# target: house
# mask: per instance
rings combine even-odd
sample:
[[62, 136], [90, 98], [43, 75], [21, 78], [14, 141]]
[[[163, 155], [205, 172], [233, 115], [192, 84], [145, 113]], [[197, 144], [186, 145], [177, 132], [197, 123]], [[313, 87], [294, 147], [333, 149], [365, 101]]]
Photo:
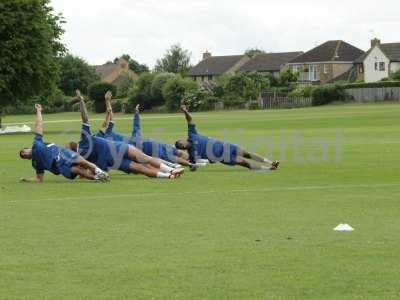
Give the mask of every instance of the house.
[[255, 56], [242, 66], [239, 70], [241, 72], [252, 72], [252, 71], [264, 73], [270, 73], [276, 76], [278, 76], [281, 71], [288, 68], [287, 64], [294, 59], [299, 56], [303, 54], [303, 52], [297, 52], [272, 53], [265, 53], [259, 54]]
[[390, 77], [391, 74], [399, 70], [400, 70], [400, 43], [383, 43], [378, 39], [373, 39], [371, 42], [371, 48], [363, 55], [359, 58], [356, 62], [358, 66], [359, 73], [363, 75], [364, 82], [375, 82]]
[[292, 72], [299, 73], [299, 84], [323, 84], [334, 81], [339, 78], [343, 78], [346, 73], [351, 71], [355, 62], [365, 52], [343, 41], [339, 40], [331, 40], [333, 41], [328, 41], [301, 55], [289, 62], [289, 67]]
[[138, 75], [129, 68], [129, 63], [125, 59], [121, 58], [114, 63], [110, 62], [103, 65], [95, 66], [96, 72], [99, 76], [101, 80], [115, 85], [118, 87], [123, 83], [126, 78], [130, 78], [134, 80], [138, 79]]
[[200, 83], [204, 83], [215, 80], [216, 77], [225, 74], [235, 74], [244, 64], [250, 60], [249, 56], [243, 55], [219, 56], [212, 56], [212, 54], [206, 51], [203, 55], [203, 59], [195, 66], [190, 69], [189, 73], [189, 77], [196, 81]]

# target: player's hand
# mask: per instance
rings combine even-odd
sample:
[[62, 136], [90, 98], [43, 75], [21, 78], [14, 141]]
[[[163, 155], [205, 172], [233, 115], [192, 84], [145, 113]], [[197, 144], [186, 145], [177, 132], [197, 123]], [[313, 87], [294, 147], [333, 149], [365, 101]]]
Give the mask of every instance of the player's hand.
[[138, 113], [139, 113], [140, 109], [140, 104], [137, 104], [135, 108], [135, 112]]
[[35, 104], [35, 109], [37, 112], [41, 112], [42, 110], [42, 106], [39, 104]]
[[84, 99], [82, 95], [81, 94], [80, 90], [78, 88], [76, 91], [76, 98], [80, 101], [84, 101]]
[[107, 91], [105, 95], [105, 100], [107, 101], [111, 101], [112, 97], [112, 92], [111, 91]]
[[181, 106], [181, 110], [184, 112], [188, 111], [187, 110], [187, 109], [186, 105], [182, 104]]

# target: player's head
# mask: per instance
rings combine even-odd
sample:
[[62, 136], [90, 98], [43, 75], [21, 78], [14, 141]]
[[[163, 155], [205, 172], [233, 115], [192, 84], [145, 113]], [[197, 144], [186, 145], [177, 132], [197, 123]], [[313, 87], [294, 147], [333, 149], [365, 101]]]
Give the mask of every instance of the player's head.
[[31, 159], [32, 157], [32, 149], [30, 148], [24, 148], [20, 150], [19, 153], [20, 158], [25, 159]]
[[69, 149], [73, 151], [77, 152], [78, 148], [78, 144], [76, 142], [70, 141], [72, 142], [69, 142], [65, 144], [65, 148]]
[[189, 141], [185, 140], [177, 140], [175, 143], [175, 147], [180, 150], [187, 150], [191, 147], [191, 143]]

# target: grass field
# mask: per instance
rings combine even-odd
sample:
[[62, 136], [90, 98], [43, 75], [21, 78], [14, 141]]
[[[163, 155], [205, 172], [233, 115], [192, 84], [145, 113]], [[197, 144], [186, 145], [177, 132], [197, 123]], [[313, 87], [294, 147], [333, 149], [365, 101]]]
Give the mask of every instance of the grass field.
[[[0, 299], [400, 299], [400, 262], [400, 183], [400, 105], [392, 104], [332, 106], [294, 110], [219, 112], [193, 114], [202, 133], [236, 142], [265, 154], [270, 148], [274, 158], [282, 160], [281, 170], [274, 173], [260, 173], [218, 165], [209, 166], [194, 173], [188, 173], [177, 181], [158, 180], [112, 172], [112, 183], [102, 184], [82, 181], [68, 182], [61, 177], [48, 174], [43, 184], [23, 184], [18, 182], [19, 177], [33, 174], [30, 164], [17, 158], [18, 148], [31, 144], [32, 134], [0, 136]], [[144, 134], [171, 142], [185, 135], [185, 122], [182, 115], [143, 115], [142, 122]], [[78, 113], [45, 115], [45, 139], [62, 144], [71, 138], [77, 139], [80, 126]], [[130, 132], [130, 115], [118, 115], [116, 125], [120, 131]], [[356, 229], [351, 234], [332, 231], [338, 223], [348, 223]], [[5, 117], [4, 123], [33, 122], [33, 116]], [[103, 116], [91, 114], [92, 126], [97, 128]]]

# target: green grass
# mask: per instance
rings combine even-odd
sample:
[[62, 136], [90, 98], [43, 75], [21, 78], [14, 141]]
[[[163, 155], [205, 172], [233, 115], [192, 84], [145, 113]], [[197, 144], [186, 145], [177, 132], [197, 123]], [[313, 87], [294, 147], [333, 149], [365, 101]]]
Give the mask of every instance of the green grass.
[[[17, 158], [18, 148], [31, 144], [31, 134], [0, 136], [0, 299], [398, 299], [400, 295], [399, 279], [400, 242], [399, 168], [400, 162], [400, 105], [391, 104], [377, 105], [351, 105], [276, 111], [251, 111], [200, 113], [194, 115], [200, 131], [211, 136], [223, 137], [251, 148], [256, 144], [259, 152], [266, 153], [267, 137], [272, 143], [273, 157], [282, 160], [282, 168], [276, 173], [254, 173], [241, 168], [212, 165], [173, 182], [111, 172], [112, 183], [98, 184], [79, 180], [71, 182], [47, 173], [44, 184], [21, 184], [18, 178], [33, 173], [30, 164]], [[144, 133], [170, 142], [185, 135], [185, 123], [182, 115], [144, 115], [142, 121]], [[46, 140], [61, 143], [77, 138], [80, 125], [78, 113], [45, 115], [45, 121], [71, 120], [45, 124]], [[121, 131], [130, 132], [130, 115], [118, 115], [117, 127]], [[333, 228], [340, 223], [348, 223], [356, 229], [351, 233], [334, 233]], [[34, 116], [5, 117], [3, 123], [33, 122]], [[316, 139], [325, 141], [328, 146], [328, 159], [322, 160]], [[303, 142], [295, 149], [293, 135], [301, 136]], [[93, 127], [97, 127], [101, 121], [93, 121]], [[92, 119], [103, 117], [91, 115]]]

